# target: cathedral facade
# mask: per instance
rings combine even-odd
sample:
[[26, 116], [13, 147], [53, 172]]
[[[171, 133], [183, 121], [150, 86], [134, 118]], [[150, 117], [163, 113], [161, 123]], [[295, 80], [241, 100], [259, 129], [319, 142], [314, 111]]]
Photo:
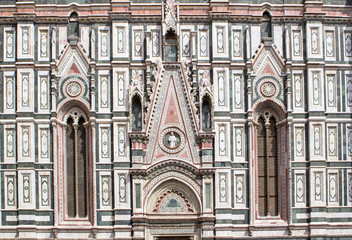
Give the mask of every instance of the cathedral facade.
[[278, 238], [282, 239], [352, 237], [352, 7], [348, 1], [309, 1], [175, 0], [2, 0], [0, 6], [0, 239], [110, 239], [185, 240]]

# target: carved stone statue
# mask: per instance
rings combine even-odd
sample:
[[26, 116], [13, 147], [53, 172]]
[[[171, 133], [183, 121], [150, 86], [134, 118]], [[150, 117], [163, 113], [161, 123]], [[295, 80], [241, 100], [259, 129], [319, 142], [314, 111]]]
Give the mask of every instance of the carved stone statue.
[[170, 148], [175, 148], [177, 144], [177, 139], [173, 132], [171, 132], [171, 134], [168, 139], [169, 144]]

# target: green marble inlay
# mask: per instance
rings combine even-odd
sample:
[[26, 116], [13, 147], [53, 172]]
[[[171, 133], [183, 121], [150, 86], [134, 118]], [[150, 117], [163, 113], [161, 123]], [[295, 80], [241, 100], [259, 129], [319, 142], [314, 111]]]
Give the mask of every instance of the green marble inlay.
[[206, 184], [206, 208], [210, 208], [211, 204], [210, 206], [210, 184]]
[[141, 186], [140, 184], [136, 184], [135, 187], [136, 203], [136, 208], [140, 208], [141, 206], [141, 201], [140, 190]]

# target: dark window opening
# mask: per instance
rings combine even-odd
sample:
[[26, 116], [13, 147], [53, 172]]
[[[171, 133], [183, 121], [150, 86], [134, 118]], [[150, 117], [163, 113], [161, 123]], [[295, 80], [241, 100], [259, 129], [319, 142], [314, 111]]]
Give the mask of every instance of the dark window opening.
[[270, 14], [266, 11], [265, 11], [262, 16], [262, 20], [261, 27], [262, 38], [265, 37], [272, 37], [272, 33], [271, 18]]
[[175, 31], [169, 30], [165, 36], [165, 61], [170, 62], [177, 62], [177, 54], [178, 50], [177, 43], [177, 35]]
[[87, 217], [87, 207], [88, 203], [87, 192], [87, 177], [86, 142], [86, 131], [84, 125], [84, 119], [81, 117], [78, 123], [74, 123], [73, 119], [69, 118], [67, 122], [67, 126], [66, 137], [67, 144], [66, 148], [67, 154], [66, 162], [67, 176], [66, 180], [67, 192], [67, 213], [68, 217], [73, 218], [83, 218]]
[[79, 38], [79, 27], [78, 14], [76, 12], [72, 12], [70, 16], [69, 23], [69, 38]]
[[132, 131], [141, 131], [142, 129], [142, 109], [140, 100], [138, 98], [134, 98], [132, 102]]
[[202, 108], [202, 123], [203, 131], [211, 131], [212, 126], [211, 125], [211, 109], [210, 104], [208, 99], [204, 99], [203, 101]]
[[269, 123], [265, 123], [264, 117], [260, 117], [258, 121], [257, 136], [258, 162], [258, 185], [259, 195], [258, 199], [259, 205], [259, 216], [278, 216], [278, 173], [277, 169], [278, 167], [277, 144], [277, 137], [276, 122], [273, 116], [270, 118]]

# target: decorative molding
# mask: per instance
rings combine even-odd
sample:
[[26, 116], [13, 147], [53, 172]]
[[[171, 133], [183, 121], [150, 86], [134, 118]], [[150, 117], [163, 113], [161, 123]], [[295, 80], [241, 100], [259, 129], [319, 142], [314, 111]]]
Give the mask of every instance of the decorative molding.
[[235, 177], [235, 196], [235, 203], [240, 205], [245, 204], [244, 200], [245, 182], [244, 174], [236, 174]]
[[305, 140], [304, 131], [304, 127], [296, 127], [295, 130], [296, 150], [296, 157], [304, 157], [305, 153], [304, 152]]
[[325, 33], [325, 53], [326, 57], [335, 57], [335, 32], [332, 30], [326, 30]]
[[49, 88], [49, 84], [48, 75], [41, 75], [40, 77], [39, 75], [40, 87], [40, 101], [39, 108], [42, 110], [49, 110], [49, 94], [48, 90]]
[[219, 149], [219, 155], [222, 156], [226, 156], [226, 152], [227, 152], [226, 148], [227, 144], [226, 135], [226, 126], [222, 125], [220, 125], [219, 128], [219, 145], [218, 143]]
[[296, 189], [295, 188], [296, 196], [296, 203], [305, 203], [305, 192], [306, 194], [305, 185], [305, 178], [304, 174], [296, 174], [296, 181], [295, 185]]
[[15, 110], [15, 81], [13, 76], [5, 76], [5, 85], [6, 83], [5, 90], [5, 96], [4, 96], [6, 100], [5, 107], [5, 109], [11, 110]]
[[329, 194], [329, 203], [333, 203], [333, 202], [337, 203], [338, 201], [338, 174], [336, 173], [329, 173], [328, 176], [328, 180], [329, 188], [328, 186]]
[[23, 73], [21, 74], [22, 86], [22, 98], [21, 103], [22, 107], [29, 107], [30, 96], [29, 95], [29, 87], [30, 89], [29, 82], [29, 73]]
[[23, 175], [23, 203], [30, 203], [31, 201], [31, 190], [30, 175]]
[[47, 175], [41, 175], [40, 178], [40, 183], [41, 201], [41, 206], [45, 207], [49, 207], [50, 205], [50, 185], [49, 176]]
[[102, 201], [101, 203], [103, 207], [110, 207], [111, 205], [111, 177], [109, 176], [101, 176], [101, 197]]
[[125, 203], [126, 201], [126, 190], [127, 192], [126, 185], [126, 175], [120, 175], [119, 178], [119, 202], [121, 203]]
[[233, 75], [234, 79], [234, 108], [237, 109], [242, 109], [243, 107], [243, 79], [241, 74], [235, 74]]
[[321, 125], [313, 125], [314, 143], [314, 155], [322, 155], [321, 144], [322, 136], [322, 132]]
[[218, 105], [221, 106], [226, 106], [225, 87], [225, 72], [221, 71], [217, 73], [218, 81]]
[[322, 176], [322, 172], [315, 172], [314, 175], [314, 189], [315, 201], [323, 201], [323, 194], [322, 196], [323, 189], [322, 180], [323, 182]]
[[233, 57], [241, 57], [242, 55], [242, 31], [238, 29], [235, 29], [231, 32], [233, 32], [233, 40], [232, 38], [233, 44]]
[[6, 178], [6, 190], [7, 188], [6, 195], [6, 206], [9, 207], [15, 207], [16, 205], [16, 194], [17, 190], [16, 185], [16, 177], [13, 175], [7, 175]]
[[219, 201], [222, 202], [227, 202], [227, 175], [222, 173], [220, 174], [219, 175], [219, 193], [220, 191], [219, 197]]
[[6, 157], [11, 158], [15, 157], [15, 148], [16, 144], [15, 135], [15, 129], [8, 128], [5, 130], [6, 138]]
[[346, 31], [345, 34], [345, 56], [348, 57], [352, 57], [352, 32], [350, 31]]
[[125, 126], [119, 126], [118, 129], [118, 155], [120, 156], [124, 156], [126, 155], [125, 150], [126, 128]]
[[225, 39], [224, 32], [224, 27], [216, 27], [217, 41], [217, 53], [224, 53], [225, 49], [225, 45], [224, 41], [225, 43], [224, 37]]

